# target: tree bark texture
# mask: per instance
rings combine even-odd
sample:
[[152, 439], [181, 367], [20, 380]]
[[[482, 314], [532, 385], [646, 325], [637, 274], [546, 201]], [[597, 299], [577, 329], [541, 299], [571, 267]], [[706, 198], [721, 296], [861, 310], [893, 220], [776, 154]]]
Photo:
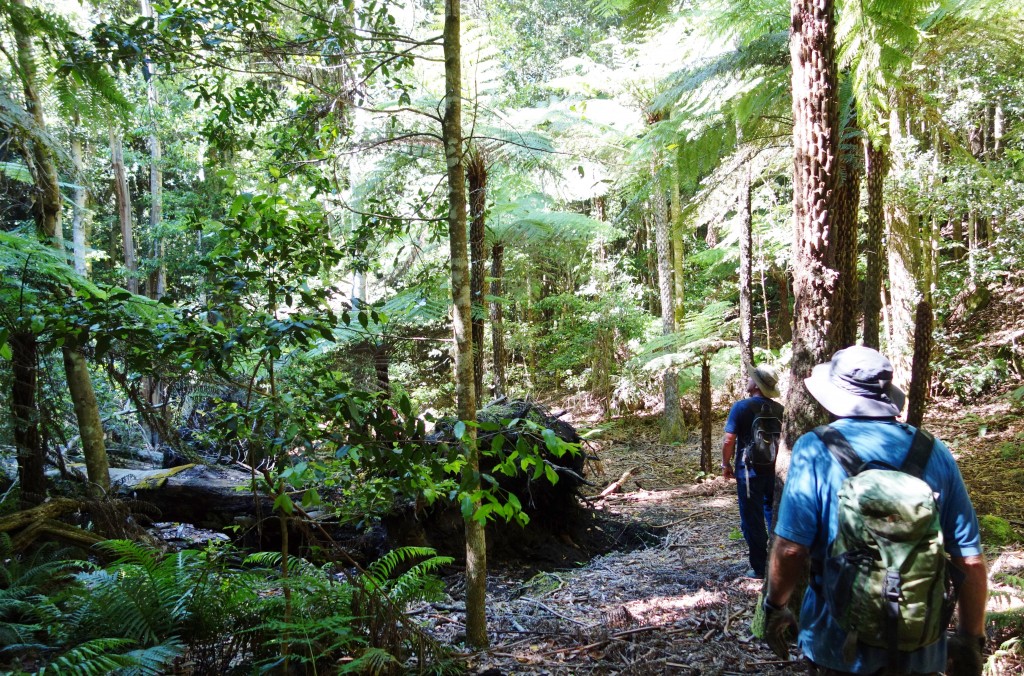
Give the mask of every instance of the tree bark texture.
[[75, 185], [73, 192], [72, 233], [74, 268], [83, 278], [89, 274], [85, 254], [87, 238], [86, 232], [88, 215], [87, 206], [88, 191], [85, 187], [84, 162], [84, 156], [82, 139], [78, 129], [77, 114], [75, 120], [75, 129], [72, 134], [70, 143]]
[[502, 286], [504, 245], [500, 242], [492, 245], [491, 252], [491, 271], [490, 294], [492, 298], [489, 307], [492, 337], [492, 351], [494, 383], [494, 395], [496, 399], [506, 395], [507, 390], [505, 366], [506, 360], [503, 327], [503, 308], [500, 300], [503, 290]]
[[[156, 73], [151, 63], [147, 61], [144, 66], [150, 122], [149, 144], [150, 154], [150, 235], [153, 239], [154, 256], [157, 262], [153, 287], [150, 290], [150, 297], [158, 299], [166, 293], [166, 268], [164, 258], [164, 242], [161, 234], [162, 212], [162, 148], [158, 134], [157, 115], [159, 108], [159, 98], [156, 86]], [[140, 12], [144, 17], [153, 18], [153, 12], [150, 0], [140, 0]]]
[[109, 134], [111, 153], [111, 162], [114, 181], [114, 190], [122, 239], [124, 262], [126, 270], [126, 289], [134, 294], [138, 294], [138, 284], [136, 254], [133, 230], [130, 191], [127, 178], [123, 155], [123, 142], [120, 133], [111, 126]]
[[675, 323], [677, 327], [683, 324], [685, 316], [685, 297], [684, 264], [685, 249], [683, 231], [681, 197], [678, 176], [678, 166], [673, 162], [673, 175], [671, 191], [670, 212], [671, 243], [673, 268]]
[[[445, 17], [443, 33], [443, 49], [445, 64], [445, 105], [442, 123], [442, 132], [448, 179], [449, 231], [453, 303], [457, 413], [460, 420], [475, 421], [476, 399], [473, 374], [473, 351], [470, 316], [471, 312], [470, 280], [467, 247], [466, 208], [467, 202], [461, 119], [461, 13], [460, 0], [445, 0]], [[476, 649], [488, 646], [486, 619], [486, 544], [483, 524], [472, 517], [465, 520], [466, 540], [466, 620], [467, 642]], [[480, 488], [480, 460], [475, 441], [475, 428], [468, 427], [464, 438], [467, 456], [462, 487], [471, 493]]]
[[471, 323], [473, 349], [474, 391], [478, 400], [483, 401], [484, 347], [484, 319], [485, 313], [484, 296], [486, 276], [485, 222], [486, 212], [487, 167], [483, 152], [478, 148], [473, 148], [466, 156], [466, 171], [469, 187], [470, 230], [469, 235], [470, 263]]
[[779, 302], [779, 315], [777, 323], [777, 328], [780, 344], [785, 344], [792, 340], [793, 321], [790, 300], [790, 287], [789, 274], [786, 268], [776, 268], [772, 274], [777, 286]]
[[842, 174], [837, 184], [835, 219], [835, 239], [838, 279], [835, 292], [833, 325], [835, 330], [835, 347], [839, 349], [856, 344], [858, 317], [857, 243], [858, 235], [858, 215], [860, 200], [861, 161], [852, 151], [843, 151], [841, 155]]
[[[657, 161], [652, 168], [654, 186], [651, 198], [655, 229], [660, 305], [662, 321], [662, 335], [672, 335], [675, 331], [674, 286], [672, 278], [672, 265], [668, 216], [665, 194], [660, 177], [660, 167]], [[668, 369], [663, 376], [663, 394], [664, 408], [660, 436], [662, 443], [668, 443], [682, 440], [685, 430], [679, 400], [677, 373], [672, 369]]]
[[103, 497], [110, 489], [109, 467], [99, 409], [93, 388], [86, 360], [81, 351], [71, 346], [63, 348], [63, 358], [68, 385], [74, 407], [89, 480], [89, 493], [95, 497]]
[[933, 324], [933, 316], [931, 304], [926, 301], [921, 301], [917, 306], [915, 315], [914, 336], [914, 346], [911, 381], [909, 389], [906, 416], [907, 423], [915, 427], [921, 427], [930, 391], [931, 369], [930, 361], [933, 344], [932, 330]]
[[700, 402], [701, 436], [701, 471], [708, 475], [716, 471], [712, 456], [712, 413], [710, 353], [705, 353], [702, 358], [701, 367]]
[[739, 204], [740, 227], [739, 240], [739, 282], [740, 354], [744, 375], [754, 364], [753, 349], [752, 269], [752, 224], [750, 164], [740, 169]]
[[914, 313], [917, 303], [923, 299], [922, 286], [924, 279], [923, 253], [922, 248], [924, 244], [920, 236], [918, 217], [894, 202], [886, 206], [886, 218], [889, 234], [888, 249], [891, 333], [887, 355], [894, 366], [894, 382], [903, 389], [907, 388], [910, 380], [913, 350], [913, 327]]
[[[106, 473], [107, 460], [101, 422], [92, 385], [81, 350], [69, 342], [62, 349], [69, 391], [75, 408], [90, 482], [96, 492], [108, 489], [110, 476]], [[65, 253], [61, 226], [62, 200], [57, 179], [57, 170], [52, 152], [42, 139], [33, 139], [31, 165], [37, 191], [34, 213], [38, 234], [51, 242], [63, 257]], [[30, 29], [19, 21], [15, 27], [15, 34], [20, 74], [27, 108], [33, 115], [40, 132], [45, 132], [46, 125], [36, 88], [36, 70], [32, 52], [33, 48]], [[45, 464], [45, 450], [40, 445], [36, 450], [39, 455], [30, 462]], [[24, 0], [13, 0], [13, 6], [25, 9]], [[34, 465], [32, 481], [36, 481]], [[25, 356], [29, 357], [27, 345]]]
[[[57, 168], [52, 149], [43, 138], [33, 138], [30, 143], [30, 156], [26, 160], [34, 180], [35, 198], [33, 202], [33, 212], [38, 230], [53, 241], [59, 249], [63, 251], [62, 214], [62, 205]], [[26, 110], [32, 115], [38, 129], [43, 132], [46, 128], [44, 110], [36, 88], [38, 76], [32, 37], [32, 28], [23, 21], [27, 18], [28, 10], [24, 0], [12, 0], [11, 5], [18, 9], [11, 14], [15, 40], [16, 52]]]
[[12, 377], [11, 408], [13, 433], [16, 451], [22, 508], [41, 502], [46, 498], [45, 453], [39, 431], [38, 408], [36, 403], [38, 363], [37, 341], [35, 335], [27, 332], [12, 332], [9, 339], [12, 353]]
[[866, 268], [864, 284], [863, 313], [863, 345], [876, 349], [880, 348], [880, 330], [882, 303], [882, 289], [887, 255], [884, 237], [884, 205], [883, 196], [884, 182], [889, 169], [888, 153], [881, 147], [868, 140], [865, 144], [865, 162], [866, 182], [868, 194], [865, 228], [865, 246]]
[[838, 273], [835, 262], [834, 215], [838, 141], [838, 105], [837, 72], [834, 50], [834, 0], [793, 0], [791, 6], [791, 47], [794, 130], [794, 209], [795, 231], [793, 251], [793, 289], [795, 297], [793, 347], [782, 442], [776, 468], [777, 480], [782, 484], [788, 472], [790, 450], [798, 436], [824, 420], [824, 412], [803, 385], [803, 379], [809, 376], [813, 366], [829, 359], [833, 350], [831, 318]]

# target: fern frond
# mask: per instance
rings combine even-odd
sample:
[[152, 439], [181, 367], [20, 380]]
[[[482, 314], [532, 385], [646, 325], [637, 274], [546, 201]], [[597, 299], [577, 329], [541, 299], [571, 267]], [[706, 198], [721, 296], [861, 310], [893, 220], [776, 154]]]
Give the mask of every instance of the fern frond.
[[87, 641], [78, 645], [56, 658], [33, 674], [33, 676], [59, 676], [66, 674], [77, 676], [104, 676], [123, 668], [135, 666], [134, 660], [126, 655], [119, 653], [134, 644], [131, 640], [114, 638], [99, 638]]
[[385, 674], [402, 665], [395, 656], [385, 650], [378, 648], [368, 648], [362, 655], [341, 667], [338, 673], [374, 674]]

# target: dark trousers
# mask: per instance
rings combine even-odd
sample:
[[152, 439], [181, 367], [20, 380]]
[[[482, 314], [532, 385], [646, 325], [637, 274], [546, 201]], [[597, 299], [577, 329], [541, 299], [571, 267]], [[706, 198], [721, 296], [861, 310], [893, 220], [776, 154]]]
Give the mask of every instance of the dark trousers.
[[736, 474], [741, 530], [748, 546], [750, 565], [756, 575], [763, 577], [766, 571], [767, 557], [768, 531], [771, 523], [775, 484], [774, 473], [767, 471], [757, 474], [752, 469], [738, 469]]

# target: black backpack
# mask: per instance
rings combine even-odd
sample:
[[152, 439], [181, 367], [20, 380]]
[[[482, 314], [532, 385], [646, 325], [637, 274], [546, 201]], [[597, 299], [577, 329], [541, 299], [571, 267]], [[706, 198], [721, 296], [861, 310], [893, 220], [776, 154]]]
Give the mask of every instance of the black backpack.
[[769, 401], [764, 402], [751, 423], [749, 443], [743, 448], [744, 464], [749, 467], [766, 468], [774, 465], [782, 432], [782, 416], [784, 408], [779, 402]]

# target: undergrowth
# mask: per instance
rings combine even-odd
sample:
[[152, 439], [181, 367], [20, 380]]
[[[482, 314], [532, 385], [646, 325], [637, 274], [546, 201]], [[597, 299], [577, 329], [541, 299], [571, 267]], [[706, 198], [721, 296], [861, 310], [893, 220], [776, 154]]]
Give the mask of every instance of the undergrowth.
[[[30, 558], [14, 555], [9, 537], [0, 536], [0, 671], [14, 674], [163, 674], [187, 664], [192, 673], [247, 673], [286, 670], [290, 673], [438, 673], [454, 669], [443, 648], [404, 615], [410, 603], [438, 598], [442, 587], [435, 572], [452, 561], [425, 548], [395, 549], [365, 570], [345, 574], [290, 556], [287, 576], [281, 575], [281, 554], [259, 553], [245, 557], [226, 544], [167, 554], [128, 540], [101, 542], [101, 552], [115, 560], [106, 566], [67, 558], [68, 552], [49, 547], [37, 550]], [[284, 612], [286, 591], [292, 602], [290, 619]]]

